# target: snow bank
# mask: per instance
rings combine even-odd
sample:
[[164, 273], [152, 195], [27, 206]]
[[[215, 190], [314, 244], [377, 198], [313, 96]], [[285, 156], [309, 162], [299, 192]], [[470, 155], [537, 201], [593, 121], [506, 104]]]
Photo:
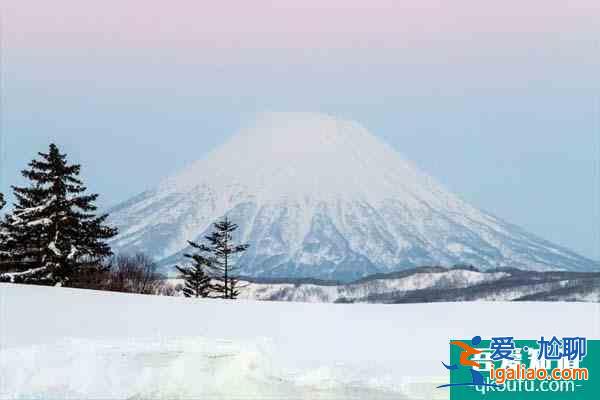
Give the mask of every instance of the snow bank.
[[3, 377], [0, 398], [21, 399], [80, 399], [84, 398], [97, 399], [256, 399], [305, 398], [309, 399], [356, 398], [363, 396], [378, 398], [403, 398], [391, 387], [383, 387], [374, 380], [367, 379], [340, 367], [330, 368], [324, 367], [307, 372], [280, 369], [274, 366], [268, 340], [252, 342], [236, 342], [198, 338], [159, 340], [98, 341], [68, 339], [54, 344], [10, 349], [3, 351], [0, 368]]
[[267, 398], [330, 399], [376, 398], [413, 399], [445, 398], [447, 392], [433, 388], [448, 379], [439, 362], [447, 359], [449, 338], [509, 334], [520, 337], [538, 337], [542, 335], [575, 335], [600, 338], [600, 305], [579, 303], [446, 303], [404, 305], [332, 304], [207, 300], [132, 295], [58, 288], [0, 284], [0, 398], [45, 399], [85, 398], [94, 399], [206, 398], [241, 399]]

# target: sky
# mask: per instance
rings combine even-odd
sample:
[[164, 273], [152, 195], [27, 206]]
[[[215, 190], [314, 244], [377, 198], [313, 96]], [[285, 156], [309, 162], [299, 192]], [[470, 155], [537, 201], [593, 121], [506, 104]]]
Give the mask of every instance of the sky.
[[54, 141], [75, 161], [83, 164], [83, 175], [90, 189], [101, 194], [100, 205], [107, 208], [145, 190], [221, 144], [257, 111], [319, 111], [357, 120], [464, 199], [538, 235], [600, 260], [600, 4], [597, 0], [547, 1], [520, 0], [494, 1], [377, 0], [231, 1], [75, 1], [4, 0], [1, 5], [1, 127], [0, 191], [7, 193], [11, 184], [22, 184], [18, 170]]

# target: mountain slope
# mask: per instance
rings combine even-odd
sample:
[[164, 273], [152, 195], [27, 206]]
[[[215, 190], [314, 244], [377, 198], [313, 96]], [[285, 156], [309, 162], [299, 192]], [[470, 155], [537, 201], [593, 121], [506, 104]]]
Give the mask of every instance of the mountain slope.
[[[472, 268], [461, 267], [448, 269], [439, 267], [423, 267], [393, 273], [372, 275], [349, 283], [336, 283], [324, 281], [305, 282], [300, 280], [249, 279], [244, 284], [245, 288], [241, 293], [241, 298], [253, 300], [346, 303], [419, 303], [458, 301], [577, 301], [600, 302], [600, 272], [588, 273], [557, 271], [538, 272], [524, 271], [509, 268], [485, 272]], [[171, 284], [177, 285], [183, 282], [179, 279], [174, 279]]]
[[164, 181], [155, 189], [142, 194], [112, 210], [112, 222], [120, 228], [120, 234], [112, 244], [118, 251], [145, 251], [167, 266], [179, 262], [189, 240], [202, 240], [215, 220], [227, 215], [240, 225], [238, 239], [250, 243], [251, 247], [240, 260], [244, 275], [268, 277], [313, 277], [348, 280], [379, 272], [385, 272], [425, 265], [450, 265], [468, 263], [484, 268], [507, 266], [538, 270], [552, 269], [583, 270], [595, 268], [594, 262], [539, 238], [470, 205], [445, 189], [355, 122], [313, 113], [268, 113], [259, 115], [253, 125], [242, 130], [225, 144], [180, 173]]

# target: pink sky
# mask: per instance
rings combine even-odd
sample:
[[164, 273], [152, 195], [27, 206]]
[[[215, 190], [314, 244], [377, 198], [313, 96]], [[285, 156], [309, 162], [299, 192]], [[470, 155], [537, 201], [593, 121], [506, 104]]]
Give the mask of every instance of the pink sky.
[[368, 1], [346, 0], [325, 1], [321, 0], [272, 1], [258, 0], [185, 1], [119, 0], [87, 1], [65, 0], [44, 1], [34, 0], [4, 0], [2, 8], [4, 46], [19, 49], [44, 47], [59, 48], [87, 47], [118, 48], [166, 47], [202, 49], [278, 48], [291, 49], [340, 48], [403, 48], [413, 46], [426, 46], [430, 43], [459, 41], [484, 46], [487, 41], [493, 44], [513, 43], [512, 37], [517, 34], [526, 40], [537, 41], [540, 35], [561, 35], [561, 40], [584, 40], [599, 36], [600, 4], [597, 0], [493, 1], [461, 0], [448, 1], [436, 0], [374, 0]]
[[[600, 0], [298, 0], [292, 1], [232, 0], [0, 0], [1, 26], [2, 130], [12, 148], [7, 154], [9, 166], [0, 172], [0, 192], [19, 179], [19, 169], [52, 139], [64, 144], [68, 152], [98, 168], [88, 169], [107, 204], [122, 200], [154, 185], [158, 178], [209, 150], [235, 130], [242, 116], [263, 110], [320, 111], [355, 119], [386, 139], [423, 168], [478, 205], [545, 237], [599, 259], [597, 148], [600, 55]], [[136, 154], [144, 172], [131, 166], [131, 156]]]

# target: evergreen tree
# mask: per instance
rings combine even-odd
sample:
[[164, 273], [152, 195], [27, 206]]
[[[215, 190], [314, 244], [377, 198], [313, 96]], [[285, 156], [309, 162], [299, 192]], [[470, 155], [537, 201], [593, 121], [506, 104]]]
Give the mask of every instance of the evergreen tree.
[[176, 268], [180, 273], [180, 278], [184, 279], [185, 285], [183, 291], [185, 297], [208, 297], [212, 288], [211, 283], [211, 279], [204, 270], [210, 267], [210, 260], [198, 254], [185, 254], [184, 256], [191, 259], [194, 263], [189, 267], [182, 267], [176, 266]]
[[99, 198], [97, 194], [85, 195], [86, 188], [78, 177], [82, 166], [68, 164], [66, 155], [61, 153], [56, 145], [51, 144], [48, 153], [38, 153], [41, 159], [33, 160], [29, 165], [29, 169], [23, 170], [22, 175], [32, 182], [29, 187], [13, 187], [16, 202], [13, 212], [7, 215], [0, 226], [5, 235], [0, 253], [5, 256], [6, 262], [14, 272], [5, 275], [3, 279], [17, 282], [62, 285], [68, 284], [70, 278], [84, 265], [99, 265], [102, 260], [112, 254], [111, 249], [105, 241], [116, 235], [117, 230], [104, 225], [108, 215], [95, 215], [97, 208], [93, 203]]
[[[1, 276], [3, 271], [7, 269], [6, 258], [7, 260], [8, 253], [7, 248], [8, 250], [7, 244], [8, 236], [5, 232], [0, 223], [0, 282], [2, 282]], [[2, 210], [6, 204], [3, 193], [0, 193], [0, 210]]]
[[197, 249], [202, 253], [207, 254], [206, 258], [210, 261], [209, 266], [211, 278], [216, 282], [213, 286], [213, 291], [217, 292], [219, 298], [234, 299], [239, 295], [239, 284], [238, 273], [241, 267], [235, 264], [236, 258], [248, 248], [249, 244], [233, 244], [233, 233], [239, 228], [226, 217], [221, 221], [214, 223], [214, 232], [204, 238], [208, 241], [208, 245], [190, 242], [191, 246]]
[[15, 193], [17, 202], [12, 213], [7, 213], [0, 225], [0, 230], [2, 237], [0, 241], [0, 253], [2, 264], [2, 272], [10, 272], [10, 274], [0, 274], [0, 281], [27, 282], [42, 284], [52, 284], [41, 267], [42, 255], [38, 248], [42, 245], [44, 232], [42, 221], [35, 221], [32, 216], [45, 208], [42, 190], [38, 187], [31, 187], [27, 195]]

